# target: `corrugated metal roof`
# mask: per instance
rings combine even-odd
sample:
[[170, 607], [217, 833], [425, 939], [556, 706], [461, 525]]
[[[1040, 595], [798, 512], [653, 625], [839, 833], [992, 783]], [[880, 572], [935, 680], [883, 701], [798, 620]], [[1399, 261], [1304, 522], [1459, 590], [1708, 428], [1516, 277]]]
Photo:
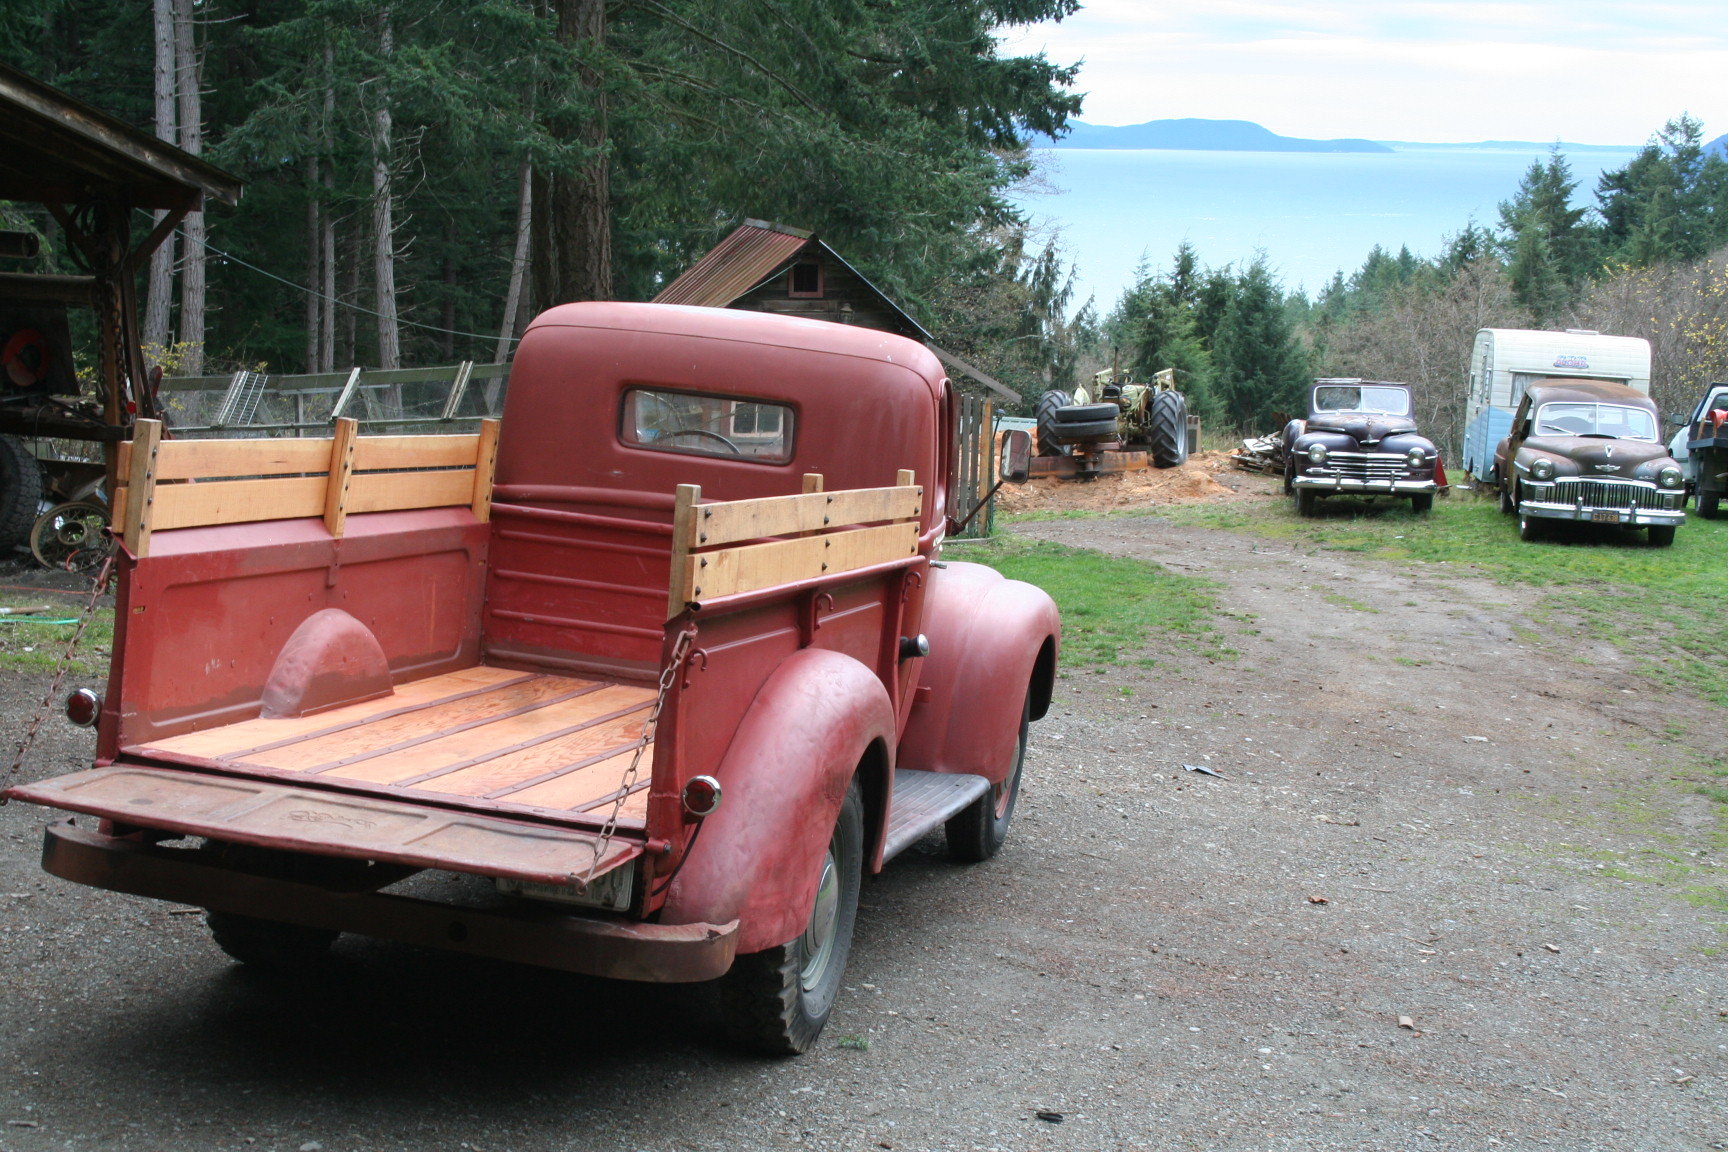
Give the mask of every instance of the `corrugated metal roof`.
[[752, 220], [741, 225], [658, 294], [652, 302], [711, 307], [725, 307], [761, 283], [793, 257], [811, 241], [811, 233]]

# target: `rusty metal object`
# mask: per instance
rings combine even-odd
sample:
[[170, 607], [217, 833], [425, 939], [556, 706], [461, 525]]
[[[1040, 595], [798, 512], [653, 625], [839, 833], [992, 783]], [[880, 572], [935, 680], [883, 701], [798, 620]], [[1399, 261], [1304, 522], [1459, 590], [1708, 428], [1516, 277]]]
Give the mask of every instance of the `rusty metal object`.
[[532, 964], [585, 975], [664, 983], [696, 982], [716, 978], [730, 968], [736, 947], [738, 923], [645, 924], [572, 914], [561, 908], [525, 903], [518, 908], [478, 910], [455, 907], [413, 897], [371, 892], [334, 891], [306, 883], [248, 875], [215, 866], [189, 848], [172, 848], [104, 835], [62, 821], [45, 829], [43, 869], [64, 879], [118, 892], [177, 901], [212, 910]]
[[1027, 475], [1032, 478], [1051, 477], [1072, 479], [1109, 473], [1145, 470], [1151, 466], [1146, 451], [1097, 450], [1077, 453], [1071, 456], [1041, 456], [1030, 459]]

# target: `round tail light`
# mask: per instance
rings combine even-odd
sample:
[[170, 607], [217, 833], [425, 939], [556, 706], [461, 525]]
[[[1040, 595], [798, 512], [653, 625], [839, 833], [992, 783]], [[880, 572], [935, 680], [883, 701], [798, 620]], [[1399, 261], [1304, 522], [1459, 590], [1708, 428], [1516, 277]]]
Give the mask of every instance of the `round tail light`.
[[684, 787], [682, 794], [682, 804], [685, 811], [691, 815], [700, 818], [710, 815], [720, 807], [722, 799], [722, 789], [720, 783], [713, 776], [700, 775], [690, 779]]
[[90, 689], [80, 689], [70, 694], [66, 702], [65, 709], [68, 720], [77, 725], [87, 727], [96, 723], [102, 707], [102, 697]]

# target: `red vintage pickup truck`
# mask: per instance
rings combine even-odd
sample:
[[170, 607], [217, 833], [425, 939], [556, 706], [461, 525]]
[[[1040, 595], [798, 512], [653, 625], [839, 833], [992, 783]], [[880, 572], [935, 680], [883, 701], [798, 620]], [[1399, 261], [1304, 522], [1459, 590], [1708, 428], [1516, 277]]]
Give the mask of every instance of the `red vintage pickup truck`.
[[872, 330], [744, 312], [615, 303], [555, 307], [533, 323], [518, 351], [503, 420], [476, 435], [360, 437], [344, 422], [328, 440], [174, 441], [146, 421], [122, 454], [114, 529], [121, 536], [113, 664], [98, 714], [95, 768], [14, 788], [9, 796], [83, 815], [47, 828], [43, 866], [72, 881], [205, 907], [217, 943], [245, 963], [306, 966], [343, 931], [628, 980], [717, 981], [725, 1021], [741, 1043], [773, 1053], [807, 1049], [827, 1019], [842, 981], [862, 878], [939, 826], [956, 858], [982, 861], [1001, 845], [1016, 801], [1029, 723], [1049, 708], [1060, 635], [1050, 597], [978, 565], [940, 561], [955, 448], [956, 398], [938, 362], [922, 345]]

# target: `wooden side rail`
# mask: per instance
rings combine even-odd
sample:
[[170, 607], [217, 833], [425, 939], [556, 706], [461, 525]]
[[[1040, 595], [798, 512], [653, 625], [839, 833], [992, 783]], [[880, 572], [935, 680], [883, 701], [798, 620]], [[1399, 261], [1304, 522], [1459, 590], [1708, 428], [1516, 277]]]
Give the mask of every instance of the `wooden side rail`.
[[758, 590], [823, 575], [843, 573], [917, 555], [923, 492], [909, 469], [899, 471], [897, 486], [824, 492], [821, 475], [806, 475], [803, 494], [725, 502], [702, 503], [699, 485], [679, 485], [674, 509], [669, 619], [690, 603]]
[[489, 520], [499, 422], [486, 420], [477, 434], [360, 437], [356, 420], [340, 419], [331, 438], [163, 441], [160, 421], [138, 420], [132, 441], [121, 444], [113, 520], [133, 556], [147, 556], [152, 532], [180, 528], [320, 516], [333, 536], [342, 537], [350, 513], [469, 505], [478, 519]]

